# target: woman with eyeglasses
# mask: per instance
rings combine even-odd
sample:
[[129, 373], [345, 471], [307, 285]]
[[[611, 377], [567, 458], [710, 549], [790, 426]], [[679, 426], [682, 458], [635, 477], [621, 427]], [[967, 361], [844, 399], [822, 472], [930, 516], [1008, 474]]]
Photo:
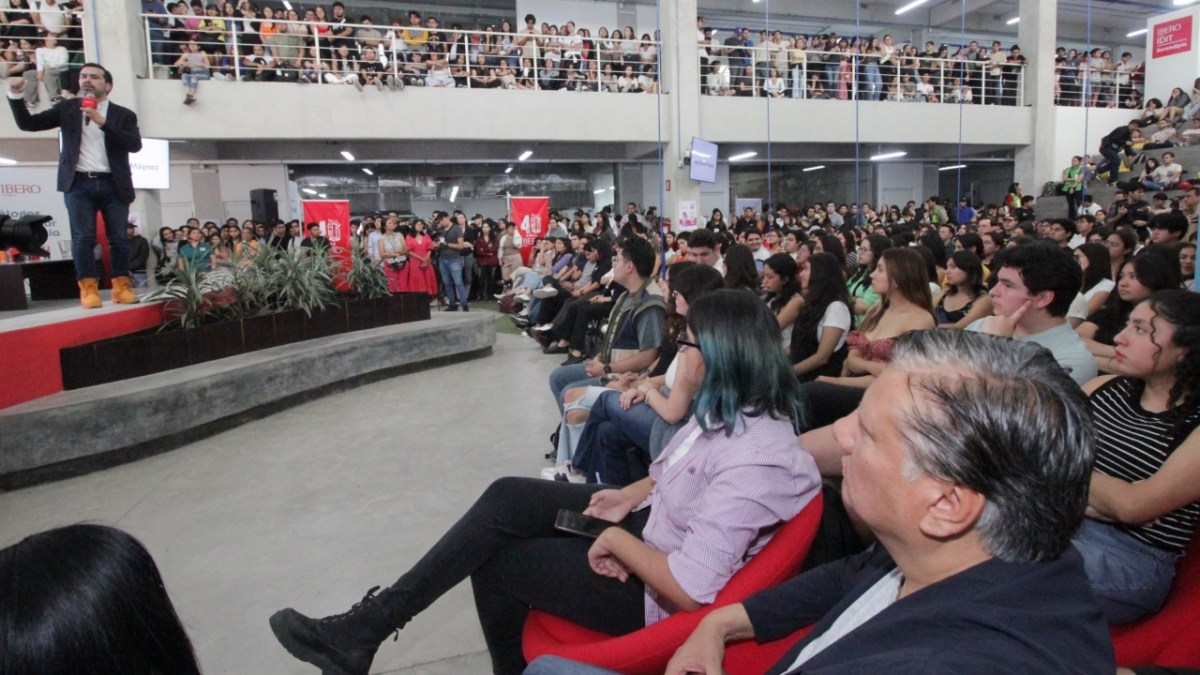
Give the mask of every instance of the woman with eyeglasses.
[[[316, 620], [286, 608], [269, 619], [274, 634], [293, 656], [330, 671], [367, 672], [381, 643], [448, 591], [469, 577], [495, 674], [521, 673], [526, 666], [521, 646], [524, 621], [531, 607], [610, 635], [628, 634], [682, 610], [697, 610], [712, 602], [731, 576], [757, 554], [783, 523], [798, 514], [821, 488], [815, 464], [795, 436], [803, 426], [801, 389], [790, 371], [777, 336], [777, 322], [762, 302], [746, 291], [717, 290], [691, 306], [677, 368], [700, 380], [693, 419], [677, 433], [652, 466], [647, 478], [621, 489], [536, 479], [504, 478], [496, 481], [428, 553], [390, 587], [367, 596], [344, 613]], [[594, 540], [563, 535], [553, 527], [560, 508], [615, 522]]]

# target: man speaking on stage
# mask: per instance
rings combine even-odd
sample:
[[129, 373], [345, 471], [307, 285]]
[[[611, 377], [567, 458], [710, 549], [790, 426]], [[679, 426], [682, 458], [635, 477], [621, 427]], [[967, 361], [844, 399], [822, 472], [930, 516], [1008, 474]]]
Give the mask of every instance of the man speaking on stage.
[[129, 247], [125, 232], [128, 219], [128, 207], [135, 197], [128, 154], [140, 151], [142, 143], [135, 112], [107, 100], [113, 85], [112, 74], [99, 64], [87, 63], [79, 73], [79, 97], [62, 101], [42, 113], [30, 114], [22, 96], [28, 81], [19, 77], [9, 79], [9, 104], [17, 125], [21, 130], [34, 132], [59, 128], [61, 136], [58, 178], [58, 190], [64, 194], [71, 230], [72, 254], [83, 307], [89, 309], [101, 307], [94, 253], [96, 242], [96, 213], [102, 213], [110, 249], [113, 278], [112, 302], [122, 304], [137, 303], [128, 269]]

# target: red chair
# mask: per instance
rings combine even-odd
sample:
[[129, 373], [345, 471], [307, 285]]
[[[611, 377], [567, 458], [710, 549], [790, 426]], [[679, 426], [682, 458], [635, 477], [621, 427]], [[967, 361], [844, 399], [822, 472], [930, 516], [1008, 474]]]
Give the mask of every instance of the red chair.
[[[530, 662], [540, 656], [550, 654], [595, 665], [629, 675], [661, 674], [670, 658], [691, 633], [702, 618], [715, 609], [739, 602], [761, 590], [778, 584], [794, 575], [806, 557], [820, 524], [822, 511], [822, 497], [819, 492], [801, 513], [785, 524], [766, 546], [747, 564], [734, 574], [712, 603], [693, 612], [681, 612], [631, 634], [615, 637], [579, 626], [563, 619], [535, 610], [529, 613], [524, 626], [523, 649], [526, 660]], [[736, 644], [729, 651], [746, 649], [763, 647], [748, 642], [744, 648]], [[755, 660], [768, 658], [771, 652], [764, 652], [762, 656], [754, 654]], [[776, 660], [777, 656], [757, 672], [761, 673]], [[730, 670], [731, 674], [749, 673], [753, 671]], [[780, 657], [790, 645], [784, 645], [779, 652]]]
[[1165, 666], [1200, 668], [1200, 536], [1195, 536], [1178, 567], [1174, 583], [1162, 609], [1154, 615], [1133, 623], [1114, 627], [1111, 631], [1118, 664], [1124, 666], [1151, 664]]

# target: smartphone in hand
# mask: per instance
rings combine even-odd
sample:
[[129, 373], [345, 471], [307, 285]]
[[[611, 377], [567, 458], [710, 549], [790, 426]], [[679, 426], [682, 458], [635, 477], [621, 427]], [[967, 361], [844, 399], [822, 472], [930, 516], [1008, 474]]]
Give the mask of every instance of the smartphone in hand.
[[555, 529], [569, 533], [593, 539], [597, 539], [605, 529], [618, 525], [618, 523], [589, 516], [562, 508], [556, 516]]

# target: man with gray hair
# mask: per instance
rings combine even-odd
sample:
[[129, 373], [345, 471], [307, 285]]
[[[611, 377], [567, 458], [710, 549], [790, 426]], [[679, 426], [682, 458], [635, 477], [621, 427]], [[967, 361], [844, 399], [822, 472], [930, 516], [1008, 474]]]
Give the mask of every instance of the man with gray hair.
[[[721, 673], [725, 642], [735, 640], [777, 641], [810, 624], [816, 624], [768, 673], [1111, 673], [1116, 671], [1107, 624], [1091, 593], [1081, 559], [1070, 542], [1084, 516], [1093, 461], [1094, 436], [1084, 394], [1043, 347], [973, 333], [937, 330], [910, 333], [897, 340], [894, 360], [867, 391], [859, 410], [834, 424], [834, 435], [842, 451], [843, 495], [846, 506], [879, 540], [863, 553], [824, 565], [707, 616], [666, 667], [668, 675]], [[577, 666], [548, 658], [534, 663], [527, 673], [588, 673]]]

